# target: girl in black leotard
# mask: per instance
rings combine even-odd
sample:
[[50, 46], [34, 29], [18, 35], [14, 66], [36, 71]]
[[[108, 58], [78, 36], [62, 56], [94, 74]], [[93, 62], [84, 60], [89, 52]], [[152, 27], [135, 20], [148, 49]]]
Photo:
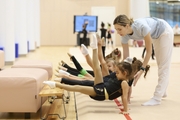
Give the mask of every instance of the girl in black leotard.
[[[130, 79], [132, 71], [132, 68], [130, 63], [124, 62], [118, 63], [116, 66], [116, 77], [112, 78], [109, 79], [112, 79], [107, 81], [109, 82], [104, 82], [100, 66], [98, 62], [97, 47], [97, 39], [95, 35], [94, 34], [93, 39], [91, 45], [91, 46], [93, 50], [93, 56], [92, 54], [93, 59], [92, 60], [94, 68], [93, 66], [93, 68], [95, 76], [94, 85], [93, 87], [85, 86], [81, 86], [77, 85], [73, 86], [64, 84], [58, 83], [51, 81], [45, 81], [42, 83], [46, 84], [52, 88], [58, 87], [69, 91], [79, 92], [89, 95], [92, 99], [100, 101], [105, 100], [107, 99], [112, 100], [120, 96], [122, 97], [124, 109], [123, 114], [128, 114], [128, 104], [127, 99], [129, 87], [127, 80]], [[108, 72], [108, 69], [107, 70]]]
[[[90, 80], [84, 80], [78, 79], [80, 80], [75, 80], [63, 78], [58, 78], [60, 79], [55, 80], [61, 83], [72, 85], [77, 85], [88, 86], [92, 86], [94, 85], [94, 81]], [[135, 74], [138, 70], [139, 72], [141, 65], [142, 67], [142, 62], [139, 60], [138, 60], [134, 57], [132, 62], [133, 62], [131, 66], [132, 66], [132, 70], [133, 70], [132, 74]], [[111, 78], [115, 76], [115, 72], [110, 73], [112, 74], [103, 77], [104, 82], [107, 82], [109, 78]], [[145, 75], [144, 77], [146, 77], [146, 73], [147, 73], [149, 69], [148, 70], [149, 66], [146, 66]], [[133, 81], [133, 79], [131, 82], [131, 79], [129, 83], [128, 81], [129, 86], [131, 86]]]
[[[71, 73], [67, 75], [69, 76], [70, 74], [73, 75], [78, 76], [84, 79], [89, 79], [86, 77], [90, 77], [91, 80], [92, 76], [94, 76], [94, 72], [91, 70], [87, 70], [83, 69], [79, 62], [76, 60], [75, 56], [71, 55], [68, 52], [68, 54], [70, 58], [73, 62], [76, 67], [76, 69], [73, 68], [69, 66], [63, 61], [61, 61], [62, 63], [63, 64], [59, 66], [59, 69], [63, 70], [69, 73]], [[121, 54], [120, 49], [119, 51], [117, 47], [115, 50], [113, 50], [110, 54], [105, 57], [105, 60], [106, 64], [108, 67], [110, 73], [113, 72], [114, 72], [114, 67], [116, 62], [120, 62], [119, 61], [121, 57]], [[85, 50], [85, 52], [86, 52], [84, 56], [85, 56], [87, 62], [91, 67], [91, 68], [93, 67], [92, 62], [92, 61], [87, 50], [85, 49], [87, 49], [84, 45], [80, 45], [83, 47], [81, 48]], [[99, 61], [104, 62], [104, 58], [102, 54], [102, 52], [98, 52], [98, 56], [100, 56], [97, 58], [102, 59]], [[102, 42], [100, 46], [98, 43], [98, 48], [100, 49], [99, 51], [103, 50], [101, 49], [102, 47]], [[65, 76], [56, 74], [58, 78], [59, 77], [63, 77]], [[62, 72], [59, 70], [55, 70], [59, 73], [59, 71]], [[101, 39], [101, 41], [103, 40], [99, 37], [97, 38]]]
[[[83, 79], [78, 79], [74, 80], [76, 79], [61, 78], [56, 78], [55, 81], [59, 81], [58, 82], [70, 85], [77, 85], [88, 86], [92, 86], [94, 85], [94, 81], [87, 79], [81, 80]], [[142, 63], [139, 59], [138, 61], [135, 57], [131, 60], [133, 61], [129, 61], [128, 58], [123, 61], [129, 62], [131, 63], [132, 69], [133, 70], [131, 75], [133, 76], [135, 75], [137, 71], [139, 71], [142, 65]], [[130, 80], [129, 79], [128, 84], [130, 88], [128, 94], [128, 101], [130, 104], [130, 99], [132, 91], [132, 87], [131, 86], [133, 82], [133, 80], [134, 79]], [[115, 76], [115, 72], [114, 72], [109, 75], [103, 77], [103, 81], [106, 82], [111, 79], [108, 78], [111, 78]], [[145, 71], [144, 78], [145, 78], [148, 71], [150, 67], [148, 64], [145, 69]]]

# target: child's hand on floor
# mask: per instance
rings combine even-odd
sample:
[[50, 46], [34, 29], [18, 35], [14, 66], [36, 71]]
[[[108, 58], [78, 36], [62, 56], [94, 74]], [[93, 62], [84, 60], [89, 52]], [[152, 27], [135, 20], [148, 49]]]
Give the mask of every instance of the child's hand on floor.
[[121, 111], [120, 114], [127, 115], [129, 114], [129, 112]]

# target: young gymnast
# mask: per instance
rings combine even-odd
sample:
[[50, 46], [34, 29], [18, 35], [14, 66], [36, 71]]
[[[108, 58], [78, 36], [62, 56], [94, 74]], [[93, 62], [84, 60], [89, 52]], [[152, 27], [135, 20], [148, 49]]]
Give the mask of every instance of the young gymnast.
[[[91, 77], [87, 77], [83, 75], [85, 74], [83, 74], [77, 69], [71, 67], [65, 63], [63, 62], [64, 63], [57, 68], [59, 69], [55, 69], [57, 70], [55, 71], [59, 73], [55, 74], [57, 77], [63, 77], [65, 75], [69, 75], [67, 76], [72, 75], [77, 76], [84, 79], [84, 78], [88, 78], [86, 79], [94, 77], [94, 72], [90, 70], [84, 70], [87, 71], [83, 73], [87, 74], [85, 73], [89, 73], [93, 76]], [[107, 59], [106, 62], [109, 72], [111, 73], [115, 71], [115, 65], [116, 63], [113, 59], [109, 58], [111, 59]]]
[[[106, 71], [107, 68], [109, 71], [110, 72], [105, 75], [103, 75], [103, 79], [105, 83], [107, 79], [108, 81], [108, 77], [110, 77], [110, 78], [114, 76], [115, 76], [115, 67], [116, 63], [113, 59], [109, 59], [105, 61], [104, 59], [101, 52], [100, 53], [101, 49], [101, 43], [102, 39], [98, 40], [98, 56], [100, 62], [102, 66], [102, 71]], [[88, 80], [82, 79], [84, 80], [80, 79], [72, 79], [74, 80], [65, 78], [63, 76], [59, 76], [62, 78], [58, 78], [54, 80], [59, 82], [71, 85], [77, 85], [92, 86], [94, 85], [94, 81], [90, 80], [86, 79]], [[133, 65], [132, 66], [133, 72], [131, 72], [135, 75], [136, 72], [139, 71], [141, 66], [142, 66], [142, 62], [136, 58], [134, 57], [133, 59], [129, 57], [124, 60], [124, 61], [129, 63]], [[147, 73], [149, 69], [148, 69], [145, 70], [145, 74], [144, 78], [146, 76], [146, 72]], [[130, 86], [132, 85], [132, 81], [129, 85]], [[105, 65], [105, 62], [106, 62], [107, 65]], [[64, 68], [62, 69], [66, 69], [68, 68]], [[89, 54], [90, 53], [86, 54], [89, 55]], [[67, 65], [64, 63], [63, 63], [63, 64]], [[71, 69], [74, 70], [74, 69], [75, 68]], [[98, 35], [97, 38], [98, 39]], [[146, 67], [148, 68], [148, 66]], [[76, 72], [76, 69], [75, 70]], [[106, 70], [103, 70], [104, 69]], [[110, 74], [111, 73], [113, 74]]]
[[[79, 62], [76, 60], [75, 56], [72, 56], [72, 55], [68, 53], [68, 54], [70, 58], [73, 62], [77, 69], [75, 69], [67, 65], [65, 62], [61, 61], [62, 62], [62, 66], [57, 67], [62, 70], [57, 70], [56, 70], [57, 72], [64, 73], [66, 72], [61, 71], [63, 70], [66, 71], [71, 74], [56, 74], [57, 77], [63, 77], [65, 75], [69, 75], [67, 76], [71, 75], [71, 76], [73, 75], [82, 77], [84, 79], [88, 79], [88, 77], [93, 78], [91, 77], [95, 75], [94, 74], [93, 71], [89, 70], [87, 70], [83, 69]], [[119, 61], [121, 57], [121, 53], [119, 49], [117, 48], [110, 53], [110, 54], [105, 57], [105, 62], [103, 61], [104, 59], [104, 57], [102, 57], [102, 53], [100, 52], [100, 48], [101, 50], [103, 49], [99, 47], [102, 47], [102, 41], [105, 39], [101, 39], [98, 34], [97, 37], [98, 41], [102, 40], [101, 41], [101, 43], [98, 42], [98, 49], [99, 49], [98, 53], [98, 57], [100, 60], [101, 65], [105, 63], [105, 64], [109, 66], [108, 67], [110, 73], [113, 72], [114, 72], [115, 62], [119, 62]], [[84, 44], [82, 44], [81, 47], [81, 51], [90, 67], [93, 69], [92, 61], [90, 56], [88, 50]], [[102, 73], [104, 73], [103, 70]]]
[[101, 69], [98, 62], [97, 47], [97, 40], [95, 35], [93, 35], [93, 39], [91, 44], [90, 46], [92, 47], [93, 51], [92, 59], [93, 63], [93, 68], [95, 76], [94, 85], [93, 87], [86, 86], [82, 86], [76, 85], [75, 86], [67, 85], [50, 81], [44, 81], [43, 83], [51, 87], [52, 88], [58, 87], [69, 91], [80, 92], [84, 94], [89, 95], [92, 99], [100, 101], [105, 100], [112, 100], [120, 96], [122, 97], [122, 102], [124, 107], [124, 111], [122, 111], [122, 114], [128, 114], [128, 105], [127, 98], [129, 86], [128, 85], [127, 80], [130, 79], [132, 71], [132, 68], [130, 63], [124, 62], [118, 63], [116, 66], [116, 78], [112, 78], [107, 82], [103, 82], [103, 77], [101, 71]]
[[[74, 76], [78, 76], [82, 78], [92, 79], [94, 75], [93, 71], [87, 70], [84, 69], [80, 64], [75, 57], [76, 56], [72, 56], [69, 52], [68, 55], [69, 56], [71, 61], [73, 61], [74, 65], [75, 65], [76, 69], [69, 66], [65, 63], [66, 62], [60, 61], [62, 62], [62, 66], [57, 67], [61, 70], [58, 70], [56, 69], [57, 72], [59, 72], [56, 74], [55, 75], [59, 77], [61, 75], [66, 75], [70, 76], [68, 75]], [[68, 73], [66, 74], [62, 74], [63, 73]], [[60, 73], [59, 75], [58, 73], [59, 73]]]
[[[69, 53], [70, 58], [73, 57], [73, 63], [74, 61], [76, 65], [75, 66], [79, 65], [78, 66], [77, 68], [76, 66], [77, 69], [71, 67], [67, 65], [67, 64], [63, 62], [63, 65], [59, 67], [60, 69], [61, 70], [56, 70], [57, 72], [55, 75], [55, 76], [69, 79], [78, 80], [94, 80], [94, 72], [89, 70], [87, 72], [85, 69], [84, 70], [74, 56], [71, 56]], [[106, 63], [107, 68], [108, 66], [108, 71], [111, 73], [115, 71], [115, 61], [112, 59], [107, 59], [105, 65]], [[107, 72], [104, 73], [104, 70], [102, 70], [102, 72], [103, 76], [106, 76], [107, 74]], [[101, 65], [102, 69], [103, 69], [103, 66], [101, 62]], [[83, 69], [83, 72], [81, 72], [82, 70]], [[90, 76], [91, 73], [92, 76]], [[89, 75], [85, 75], [88, 74], [89, 74]], [[79, 68], [81, 69], [78, 69]]]
[[[73, 56], [68, 53], [68, 54], [70, 58], [73, 62], [75, 65], [77, 69], [77, 70], [73, 68], [72, 68], [63, 62], [63, 66], [66, 66], [66, 68], [65, 68], [61, 66], [61, 70], [55, 70], [59, 73], [54, 74], [58, 77], [60, 77], [73, 80], [94, 80], [94, 78], [95, 77], [90, 76], [90, 77], [86, 75], [86, 76], [83, 75], [88, 74], [89, 70], [88, 73], [85, 69], [84, 70], [81, 66], [74, 56]], [[98, 42], [98, 58], [100, 62], [102, 70], [102, 73], [103, 77], [109, 75], [109, 73], [111, 73], [115, 71], [115, 63], [116, 63], [114, 59], [112, 58], [110, 58], [105, 61], [101, 51], [102, 49], [101, 44], [102, 46], [102, 41], [97, 34]], [[89, 55], [88, 51], [86, 51], [86, 56], [85, 56], [87, 61], [92, 64], [92, 61]], [[87, 49], [82, 43], [82, 48]], [[94, 75], [94, 72], [93, 74], [91, 72], [91, 75], [95, 76]], [[79, 77], [80, 75], [80, 78], [76, 76], [78, 74]], [[57, 80], [59, 80], [59, 78], [54, 79]], [[106, 69], [107, 66], [108, 72]], [[83, 74], [82, 75], [82, 70], [83, 70]], [[92, 68], [93, 70], [93, 65]], [[117, 50], [116, 52], [118, 52]], [[80, 72], [81, 74], [79, 74]]]
[[[109, 73], [107, 73], [106, 68], [106, 63], [108, 68], [108, 69], [110, 73], [113, 72], [114, 72], [115, 64], [115, 60], [113, 59], [107, 59], [106, 62], [102, 56], [101, 49], [102, 40], [104, 39], [100, 39], [100, 38], [97, 34], [98, 44], [98, 57], [102, 67], [102, 73], [104, 82], [109, 79], [108, 77], [112, 77], [114, 75], [110, 76], [109, 75]], [[93, 86], [94, 82], [93, 83], [92, 78], [90, 81], [87, 77], [87, 79], [73, 79], [73, 81], [70, 77], [69, 80], [66, 76], [64, 79], [63, 76], [59, 76], [63, 78], [57, 78], [54, 80], [59, 82], [71, 85], [80, 85], [89, 86]], [[128, 57], [123, 61], [129, 62], [133, 67], [133, 71], [132, 75], [135, 75], [136, 72], [139, 71], [141, 66], [142, 66], [142, 62], [139, 60], [138, 60], [134, 57], [133, 59]], [[131, 95], [132, 91], [132, 87], [131, 86], [133, 82], [133, 80], [130, 80], [130, 83], [128, 80], [129, 87], [130, 87], [128, 95], [128, 101], [129, 105], [131, 103], [130, 100]], [[145, 77], [147, 72], [149, 69], [148, 70], [149, 65], [147, 66], [146, 67], [144, 78]], [[88, 51], [86, 51], [87, 54], [85, 55], [89, 55]], [[86, 46], [84, 49], [86, 50]], [[90, 57], [87, 58], [90, 59]], [[84, 47], [83, 45], [82, 48]], [[90, 61], [89, 59], [88, 61]]]

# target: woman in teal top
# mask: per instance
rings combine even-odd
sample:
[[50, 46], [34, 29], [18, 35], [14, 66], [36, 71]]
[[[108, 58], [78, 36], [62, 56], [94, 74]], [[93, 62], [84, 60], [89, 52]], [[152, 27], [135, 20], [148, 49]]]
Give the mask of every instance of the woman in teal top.
[[126, 15], [120, 15], [115, 18], [115, 19], [113, 24], [118, 34], [122, 37], [121, 41], [123, 49], [123, 59], [124, 59], [129, 56], [129, 49], [128, 40], [131, 39], [137, 40], [142, 39], [144, 40], [146, 49], [146, 54], [141, 69], [134, 77], [134, 81], [133, 85], [135, 86], [138, 80], [144, 71], [145, 67], [148, 63], [152, 53], [152, 45], [153, 43], [157, 63], [158, 67], [158, 85], [157, 85], [155, 90], [154, 95], [150, 100], [142, 104], [146, 106], [151, 105], [157, 105], [161, 104], [161, 98], [167, 96], [166, 94], [166, 90], [168, 85], [169, 79], [169, 75], [171, 60], [173, 45], [173, 37], [174, 39], [173, 31], [171, 27], [167, 22], [162, 19], [150, 17], [136, 19], [134, 22], [133, 19], [129, 19]]

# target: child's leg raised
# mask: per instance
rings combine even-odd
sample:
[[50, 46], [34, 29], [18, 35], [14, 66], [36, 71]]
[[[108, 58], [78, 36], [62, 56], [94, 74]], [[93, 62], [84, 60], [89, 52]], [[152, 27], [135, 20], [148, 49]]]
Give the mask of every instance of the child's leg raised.
[[93, 87], [86, 86], [74, 85], [68, 85], [59, 83], [52, 81], [44, 81], [43, 83], [47, 85], [51, 88], [59, 87], [60, 88], [68, 91], [79, 92], [80, 92], [87, 95], [93, 96], [97, 95], [96, 94]]
[[100, 62], [102, 69], [102, 75], [105, 76], [109, 75], [109, 71], [105, 60], [104, 59], [102, 51], [102, 43], [104, 39], [103, 37], [102, 40], [98, 34], [95, 36], [97, 36], [98, 44], [98, 58]]
[[95, 76], [95, 80], [94, 83], [95, 85], [103, 82], [103, 79], [101, 69], [98, 61], [97, 46], [97, 39], [95, 34], [93, 34], [93, 38], [90, 46], [92, 47], [93, 51], [92, 60], [93, 64], [93, 68]]
[[84, 69], [82, 67], [78, 61], [77, 61], [75, 57], [68, 53], [69, 56], [73, 62], [79, 72], [83, 75], [90, 78], [92, 78], [94, 77], [90, 74]]
[[83, 44], [81, 44], [81, 51], [82, 53], [85, 57], [86, 61], [91, 68], [93, 69], [93, 65], [91, 57], [90, 57], [87, 49], [85, 45]]

